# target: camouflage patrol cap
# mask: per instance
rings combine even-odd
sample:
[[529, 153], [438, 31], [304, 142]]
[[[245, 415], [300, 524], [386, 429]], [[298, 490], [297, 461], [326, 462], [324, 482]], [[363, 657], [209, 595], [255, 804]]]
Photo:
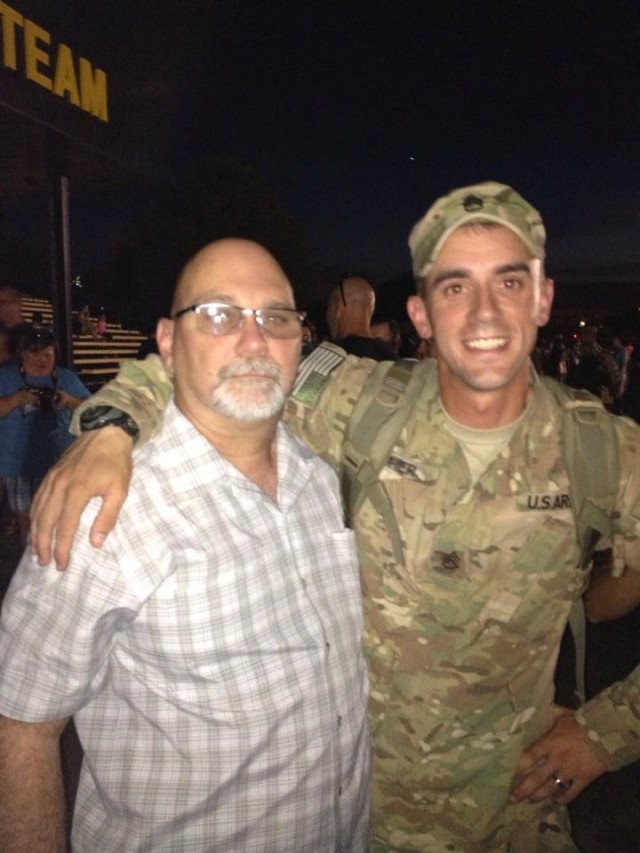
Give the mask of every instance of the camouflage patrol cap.
[[534, 257], [543, 259], [546, 234], [539, 212], [509, 186], [494, 182], [486, 182], [458, 189], [437, 200], [412, 230], [409, 237], [409, 245], [412, 257], [414, 275], [419, 278], [427, 274], [444, 242], [457, 228], [472, 222], [494, 222], [510, 229], [519, 237]]

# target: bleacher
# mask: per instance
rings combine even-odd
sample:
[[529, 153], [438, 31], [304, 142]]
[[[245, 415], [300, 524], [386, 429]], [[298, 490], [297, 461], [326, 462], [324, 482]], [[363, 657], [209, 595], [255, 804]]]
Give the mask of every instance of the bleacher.
[[[107, 338], [97, 338], [87, 335], [74, 335], [72, 348], [73, 358], [73, 368], [90, 390], [95, 391], [103, 384], [115, 376], [123, 359], [134, 358], [142, 341], [146, 338], [140, 331], [123, 329], [120, 324], [107, 322]], [[34, 312], [41, 312], [44, 325], [53, 325], [53, 310], [51, 302], [43, 299], [26, 296], [23, 299], [23, 313], [26, 320], [31, 321]], [[92, 318], [94, 329], [97, 320]]]

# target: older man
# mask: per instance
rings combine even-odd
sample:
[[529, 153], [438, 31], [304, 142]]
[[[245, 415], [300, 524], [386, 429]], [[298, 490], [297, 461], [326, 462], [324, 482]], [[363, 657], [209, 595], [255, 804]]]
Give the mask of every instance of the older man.
[[108, 547], [96, 555], [81, 536], [66, 575], [43, 571], [25, 555], [5, 601], [0, 634], [0, 790], [0, 847], [4, 853], [48, 853], [65, 849], [58, 737], [72, 714], [85, 752], [75, 812], [72, 849], [80, 851], [272, 851], [364, 851], [368, 841], [370, 743], [366, 718], [367, 678], [361, 647], [362, 615], [353, 533], [344, 529], [335, 474], [278, 423], [298, 367], [303, 315], [296, 310], [288, 279], [266, 249], [245, 240], [225, 240], [206, 247], [188, 263], [177, 285], [171, 318], [159, 321], [158, 341], [163, 363], [175, 380], [175, 395], [159, 435], [136, 454], [131, 492]]
[[[410, 243], [418, 289], [407, 308], [420, 337], [434, 341], [438, 358], [415, 366], [418, 392], [378, 479], [392, 511], [382, 513], [374, 500], [364, 500], [352, 521], [358, 542], [365, 600], [365, 648], [369, 661], [374, 752], [374, 851], [421, 851], [471, 853], [574, 850], [564, 806], [598, 775], [640, 756], [640, 670], [588, 702], [577, 714], [553, 706], [553, 673], [561, 638], [573, 601], [581, 595], [588, 572], [580, 568], [575, 516], [570, 504], [570, 476], [562, 449], [562, 409], [554, 390], [536, 376], [530, 360], [538, 329], [549, 319], [555, 287], [544, 271], [545, 231], [539, 213], [510, 187], [492, 182], [459, 189], [438, 200], [411, 232]], [[289, 420], [312, 448], [341, 469], [346, 436], [352, 423], [366, 417], [358, 405], [362, 389], [379, 388], [378, 365], [320, 346], [304, 363], [288, 409]], [[119, 430], [107, 434], [85, 438], [42, 493], [35, 543], [45, 558], [50, 554], [49, 536], [62, 508], [56, 554], [64, 563], [77, 510], [92, 493], [106, 498], [92, 533], [96, 545], [109, 529], [122, 494], [126, 460], [118, 461], [130, 440]], [[620, 459], [620, 479], [612, 513], [617, 562], [640, 572], [640, 427], [613, 417], [612, 428]], [[104, 394], [132, 414], [147, 434], [159, 418], [140, 366]], [[144, 367], [156, 389], [171, 390], [166, 378], [152, 361]], [[588, 525], [600, 514], [591, 500], [578, 509]], [[110, 465], [97, 472], [99, 458], [109, 458]]]

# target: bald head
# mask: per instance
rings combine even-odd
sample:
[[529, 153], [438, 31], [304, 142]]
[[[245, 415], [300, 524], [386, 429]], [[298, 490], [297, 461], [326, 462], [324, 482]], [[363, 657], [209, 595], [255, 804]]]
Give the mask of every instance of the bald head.
[[275, 258], [261, 245], [253, 241], [236, 238], [228, 238], [210, 243], [198, 252], [184, 267], [177, 281], [172, 304], [172, 313], [196, 302], [213, 301], [229, 301], [231, 288], [248, 286], [258, 278], [266, 285], [272, 284], [282, 289], [289, 306], [294, 306], [293, 292], [289, 280]]
[[[238, 424], [257, 430], [257, 435], [270, 440], [296, 375], [301, 349], [301, 315], [296, 312], [290, 283], [280, 266], [269, 252], [257, 243], [240, 239], [225, 239], [207, 245], [186, 264], [177, 282], [171, 319], [164, 318], [158, 323], [157, 337], [160, 354], [166, 366], [174, 374], [176, 403], [188, 419], [215, 444], [214, 436], [235, 430]], [[209, 312], [190, 310], [208, 303], [218, 303], [224, 310], [220, 316], [239, 320], [226, 326], [212, 322]], [[282, 335], [282, 324], [263, 325], [265, 316], [284, 315], [288, 326]]]
[[371, 303], [372, 307], [375, 303], [375, 293], [373, 287], [365, 278], [357, 276], [349, 276], [342, 280], [341, 290], [347, 304], [358, 302], [368, 305]]
[[349, 276], [344, 278], [339, 286], [333, 289], [328, 303], [327, 314], [327, 321], [331, 335], [334, 340], [339, 340], [350, 335], [356, 335], [371, 338], [370, 322], [375, 309], [375, 292], [371, 284], [365, 278], [358, 276]]

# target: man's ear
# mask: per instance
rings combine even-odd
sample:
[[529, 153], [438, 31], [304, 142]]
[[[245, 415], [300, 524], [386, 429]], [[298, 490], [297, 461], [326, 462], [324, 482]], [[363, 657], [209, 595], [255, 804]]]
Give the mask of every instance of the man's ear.
[[167, 318], [161, 318], [158, 322], [156, 332], [156, 337], [159, 353], [165, 367], [171, 375], [173, 372], [173, 348], [174, 322]]
[[554, 296], [554, 280], [547, 278], [542, 281], [538, 303], [536, 320], [539, 327], [545, 326], [549, 322]]
[[420, 338], [426, 340], [431, 338], [433, 333], [431, 325], [429, 321], [428, 314], [424, 300], [420, 297], [416, 295], [411, 295], [407, 301], [407, 312]]

